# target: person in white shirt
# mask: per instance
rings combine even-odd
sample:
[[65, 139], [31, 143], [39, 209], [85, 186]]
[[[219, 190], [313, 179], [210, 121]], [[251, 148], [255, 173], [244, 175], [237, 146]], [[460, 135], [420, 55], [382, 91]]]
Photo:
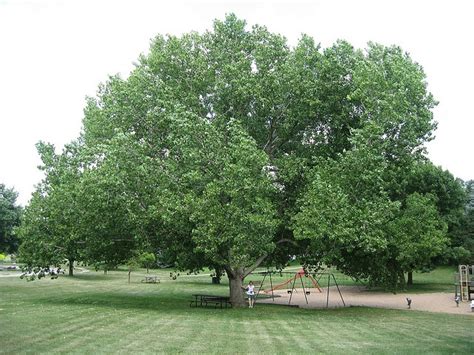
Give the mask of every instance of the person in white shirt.
[[255, 297], [256, 297], [255, 293], [254, 288], [255, 287], [252, 281], [249, 281], [249, 283], [247, 287], [245, 288], [247, 296], [248, 296], [249, 308], [253, 308], [255, 301]]

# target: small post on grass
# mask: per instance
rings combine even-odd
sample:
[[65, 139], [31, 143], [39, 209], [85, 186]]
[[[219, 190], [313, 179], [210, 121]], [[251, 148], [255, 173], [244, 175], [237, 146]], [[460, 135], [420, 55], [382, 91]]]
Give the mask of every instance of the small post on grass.
[[270, 271], [270, 282], [272, 297], [273, 303], [274, 301], [274, 293], [272, 279], [272, 271]]
[[326, 308], [328, 308], [329, 300], [330, 284], [330, 274], [328, 274], [328, 278], [327, 291], [327, 295]]

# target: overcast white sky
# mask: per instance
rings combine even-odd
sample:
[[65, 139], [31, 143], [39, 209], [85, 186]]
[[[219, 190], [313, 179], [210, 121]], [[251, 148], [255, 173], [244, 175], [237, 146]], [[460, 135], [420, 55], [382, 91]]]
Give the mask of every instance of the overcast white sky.
[[474, 179], [474, 118], [472, 109], [474, 76], [473, 64], [474, 60], [474, 1], [468, 0], [398, 0], [266, 1], [220, 1], [74, 0], [0, 0], [0, 182], [16, 189], [20, 193], [19, 204], [26, 204], [35, 185], [42, 177], [36, 166], [40, 163], [34, 144], [40, 140], [48, 141], [60, 147], [79, 135], [86, 96], [94, 96], [99, 83], [105, 81], [108, 75], [118, 73], [126, 77], [140, 53], [147, 52], [150, 39], [159, 33], [177, 35], [194, 30], [201, 32], [211, 28], [213, 19], [222, 19], [226, 13], [234, 12], [250, 25], [257, 23], [286, 36], [291, 44], [295, 44], [301, 33], [308, 33], [325, 48], [339, 39], [346, 39], [358, 48], [364, 48], [368, 41], [399, 45], [424, 67], [431, 91], [440, 102], [435, 111], [435, 118], [439, 123], [435, 141], [428, 145], [430, 159], [463, 180]]

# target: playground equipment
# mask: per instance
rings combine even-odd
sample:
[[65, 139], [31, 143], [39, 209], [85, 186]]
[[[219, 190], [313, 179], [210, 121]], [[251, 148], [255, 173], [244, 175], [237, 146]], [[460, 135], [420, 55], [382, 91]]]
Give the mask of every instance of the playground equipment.
[[[295, 273], [291, 272], [274, 271], [258, 272], [252, 274], [259, 275], [263, 275], [263, 279], [258, 290], [256, 297], [257, 299], [261, 291], [265, 293], [271, 293], [273, 301], [274, 301], [275, 296], [273, 291], [287, 287], [287, 291], [290, 295], [288, 304], [291, 305], [292, 296], [296, 289], [295, 287], [297, 280], [300, 280], [305, 298], [306, 304], [308, 304], [308, 296], [311, 294], [310, 287], [305, 286], [303, 279], [309, 281], [311, 285], [321, 293], [323, 292], [320, 286], [319, 281], [325, 276], [327, 276], [326, 307], [327, 309], [329, 306], [329, 300], [331, 281], [332, 280], [337, 289], [343, 304], [345, 307], [345, 302], [336, 279], [332, 273], [319, 272], [311, 274], [302, 269], [301, 269]], [[287, 275], [291, 275], [291, 277], [285, 281], [274, 286], [272, 278], [273, 274], [279, 274], [280, 276]], [[264, 286], [267, 275], [270, 283], [270, 289], [264, 291]]]
[[455, 298], [458, 298], [462, 301], [467, 301], [472, 299], [470, 294], [474, 293], [474, 265], [459, 265], [459, 272], [455, 274]]
[[[280, 289], [292, 283], [292, 288], [287, 290], [288, 293], [292, 293], [295, 289], [295, 283], [298, 278], [301, 282], [302, 287], [305, 293], [306, 294], [310, 294], [310, 291], [307, 291], [308, 287], [307, 286], [305, 290], [305, 286], [303, 282], [303, 277], [304, 277], [308, 278], [311, 282], [313, 286], [319, 290], [319, 292], [323, 292], [322, 291], [318, 283], [314, 278], [313, 276], [305, 272], [304, 269], [301, 269], [292, 277], [284, 282], [274, 286], [272, 286], [270, 290], [264, 290], [265, 293], [269, 293], [275, 290]], [[271, 279], [271, 275], [270, 273], [270, 277]]]

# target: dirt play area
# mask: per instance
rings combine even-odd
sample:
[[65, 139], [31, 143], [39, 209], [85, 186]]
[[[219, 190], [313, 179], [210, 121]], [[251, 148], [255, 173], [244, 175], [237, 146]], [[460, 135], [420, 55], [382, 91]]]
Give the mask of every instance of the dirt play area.
[[[470, 302], [460, 302], [458, 308], [454, 299], [454, 293], [426, 293], [414, 294], [400, 293], [396, 294], [368, 291], [364, 287], [350, 286], [341, 286], [340, 290], [346, 306], [361, 306], [408, 310], [407, 297], [411, 299], [411, 310], [448, 313], [457, 314], [474, 315], [470, 308]], [[306, 296], [308, 304], [306, 302], [305, 295], [302, 289], [295, 289], [291, 298], [291, 305], [303, 308], [326, 308], [327, 293], [325, 288], [320, 292], [316, 289], [310, 288], [310, 294]], [[256, 303], [272, 303], [284, 305], [289, 305], [290, 295], [286, 290], [274, 290], [275, 299], [273, 301], [271, 297], [271, 293], [264, 295], [271, 298], [258, 298]], [[344, 305], [336, 287], [329, 287], [329, 308], [343, 307]]]

